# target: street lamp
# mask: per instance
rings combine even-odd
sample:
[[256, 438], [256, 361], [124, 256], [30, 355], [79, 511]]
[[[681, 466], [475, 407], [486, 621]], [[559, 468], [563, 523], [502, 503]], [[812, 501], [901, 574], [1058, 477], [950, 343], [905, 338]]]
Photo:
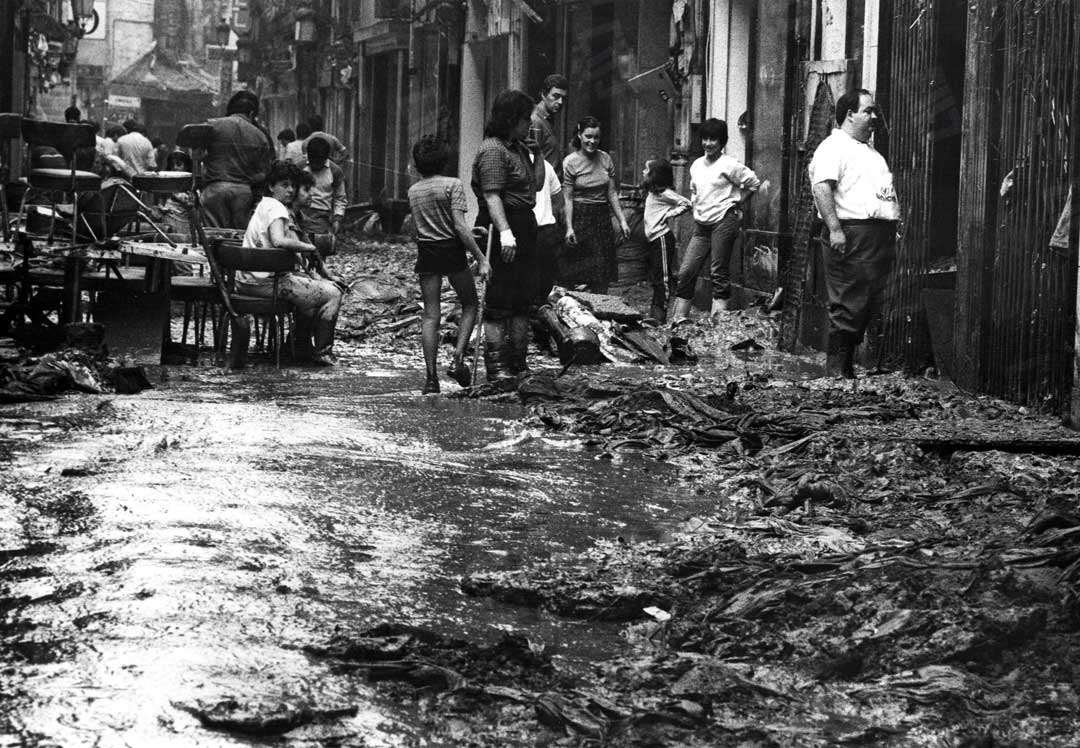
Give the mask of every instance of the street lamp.
[[295, 24], [294, 29], [294, 40], [299, 43], [313, 43], [316, 39], [316, 30], [315, 11], [310, 7], [305, 5], [298, 8], [294, 11]]
[[222, 18], [220, 23], [215, 28], [216, 41], [218, 46], [223, 48], [227, 47], [230, 39], [231, 27], [226, 19]]
[[226, 19], [222, 18], [220, 23], [214, 27], [214, 37], [218, 44], [207, 44], [207, 50], [208, 58], [220, 60], [220, 98], [223, 106], [231, 96], [233, 85], [233, 62], [238, 58], [238, 49], [228, 47], [232, 28]]
[[71, 0], [73, 15], [76, 20], [83, 19], [92, 19], [94, 14], [94, 0]]

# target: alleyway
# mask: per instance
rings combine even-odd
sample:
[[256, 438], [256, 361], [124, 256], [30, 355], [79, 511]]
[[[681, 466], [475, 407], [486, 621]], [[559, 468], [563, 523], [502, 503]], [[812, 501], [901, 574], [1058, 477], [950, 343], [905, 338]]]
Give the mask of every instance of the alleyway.
[[[596, 538], [651, 539], [680, 519], [705, 509], [705, 499], [678, 487], [666, 465], [635, 459], [597, 461], [572, 437], [535, 439], [514, 447], [519, 406], [416, 396], [413, 371], [385, 367], [370, 351], [333, 371], [255, 369], [242, 376], [199, 376], [200, 369], [172, 369], [175, 376], [195, 375], [131, 397], [83, 397], [5, 411], [0, 430], [11, 453], [0, 480], [4, 630], [22, 663], [5, 671], [0, 722], [21, 735], [0, 735], [0, 745], [212, 746], [237, 744], [229, 734], [208, 732], [172, 704], [235, 698], [359, 705], [356, 718], [290, 733], [288, 745], [303, 745], [316, 736], [346, 738], [326, 745], [395, 745], [413, 733], [408, 706], [386, 703], [355, 677], [337, 676], [298, 650], [341, 631], [356, 631], [383, 622], [404, 622], [483, 642], [509, 629], [548, 645], [568, 666], [615, 651], [617, 626], [562, 621], [550, 615], [462, 595], [458, 580], [464, 573], [509, 568], [583, 550]], [[68, 432], [46, 433], [56, 415]]]

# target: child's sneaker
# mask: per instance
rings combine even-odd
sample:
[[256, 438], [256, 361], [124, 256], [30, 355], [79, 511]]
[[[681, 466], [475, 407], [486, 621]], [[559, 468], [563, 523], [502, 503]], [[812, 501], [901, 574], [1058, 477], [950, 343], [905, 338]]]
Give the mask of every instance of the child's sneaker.
[[460, 359], [453, 359], [447, 373], [449, 377], [463, 387], [469, 387], [472, 383], [472, 373], [469, 367]]

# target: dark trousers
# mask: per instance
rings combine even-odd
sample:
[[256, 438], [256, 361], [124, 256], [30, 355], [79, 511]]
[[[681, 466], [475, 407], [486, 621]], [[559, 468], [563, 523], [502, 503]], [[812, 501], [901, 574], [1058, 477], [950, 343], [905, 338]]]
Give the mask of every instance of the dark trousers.
[[247, 184], [217, 181], [207, 184], [201, 194], [201, 202], [204, 220], [206, 225], [214, 228], [245, 229], [251, 216], [254, 202], [251, 186]]
[[486, 290], [485, 317], [494, 321], [522, 315], [528, 315], [537, 293], [536, 251], [537, 231], [535, 216], [531, 208], [512, 208], [505, 210], [507, 220], [517, 242], [517, 247], [514, 260], [508, 263], [503, 261], [498, 231], [494, 227], [486, 210], [482, 209], [476, 220], [476, 225], [487, 227], [492, 232], [491, 257], [492, 274]]
[[[842, 221], [841, 225], [846, 238], [846, 250], [842, 255], [828, 250], [826, 278], [829, 301], [830, 337], [847, 345], [854, 346], [862, 342], [866, 330], [871, 320], [881, 313], [887, 283], [895, 258], [896, 224], [890, 221]], [[825, 247], [829, 245], [827, 228], [824, 233]]]
[[555, 284], [559, 254], [564, 237], [564, 233], [561, 227], [556, 223], [537, 227], [536, 256], [536, 262], [537, 284], [535, 302], [536, 307], [546, 304], [549, 294]]
[[711, 257], [710, 274], [712, 285], [712, 299], [726, 299], [731, 297], [730, 270], [731, 253], [739, 233], [741, 214], [737, 209], [731, 208], [719, 222], [711, 224], [694, 223], [694, 232], [688, 245], [679, 269], [676, 296], [683, 299], [693, 299], [697, 277], [706, 259]]
[[676, 243], [674, 235], [670, 231], [649, 242], [647, 259], [648, 265], [648, 277], [652, 290], [651, 315], [662, 320], [667, 306], [669, 294], [674, 286], [676, 269], [675, 265], [676, 253]]

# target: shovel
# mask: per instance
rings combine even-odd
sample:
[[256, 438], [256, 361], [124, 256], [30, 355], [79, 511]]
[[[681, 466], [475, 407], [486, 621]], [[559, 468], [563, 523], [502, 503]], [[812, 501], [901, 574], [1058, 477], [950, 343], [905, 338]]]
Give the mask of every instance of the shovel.
[[[483, 326], [486, 297], [487, 281], [481, 279], [478, 297], [478, 310], [476, 322], [476, 337], [471, 386], [475, 386], [479, 364], [480, 352], [483, 345]], [[492, 247], [493, 231], [489, 228], [476, 227], [473, 232], [485, 231], [486, 235], [486, 257], [490, 266]]]

